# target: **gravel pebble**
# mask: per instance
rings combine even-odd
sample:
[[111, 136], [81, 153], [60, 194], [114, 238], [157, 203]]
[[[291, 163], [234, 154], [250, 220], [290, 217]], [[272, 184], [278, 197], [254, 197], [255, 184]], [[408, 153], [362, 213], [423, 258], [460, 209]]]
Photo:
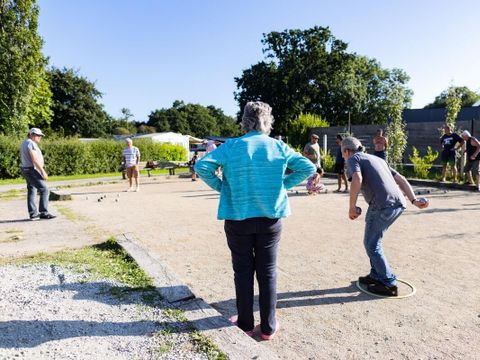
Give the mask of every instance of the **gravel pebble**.
[[18, 266], [8, 265], [0, 267], [0, 359], [179, 359], [207, 359], [205, 354], [197, 352], [191, 341], [186, 325], [172, 320], [162, 314], [162, 309], [168, 306], [164, 303], [158, 303], [156, 307], [149, 306], [143, 303], [140, 292], [128, 292], [115, 297], [109, 290], [114, 287], [125, 286], [120, 283], [109, 279], [86, 281], [88, 274], [78, 274], [54, 265], [28, 265]]

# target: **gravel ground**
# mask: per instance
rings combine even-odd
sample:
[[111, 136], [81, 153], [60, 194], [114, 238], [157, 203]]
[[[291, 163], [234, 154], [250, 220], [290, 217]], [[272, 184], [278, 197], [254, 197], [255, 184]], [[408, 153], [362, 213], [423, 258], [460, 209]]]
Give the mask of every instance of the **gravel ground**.
[[131, 292], [113, 295], [123, 284], [107, 279], [89, 281], [87, 273], [79, 274], [49, 264], [45, 265], [0, 266], [0, 359], [187, 359], [208, 359], [204, 354], [196, 352], [190, 337], [187, 324], [173, 320], [161, 313], [167, 304], [159, 303], [154, 306], [146, 305], [139, 292]]

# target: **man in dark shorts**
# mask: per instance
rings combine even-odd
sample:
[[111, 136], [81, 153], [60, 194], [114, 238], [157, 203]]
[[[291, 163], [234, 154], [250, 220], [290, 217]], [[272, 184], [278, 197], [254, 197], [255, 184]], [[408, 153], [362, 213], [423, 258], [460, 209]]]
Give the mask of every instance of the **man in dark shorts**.
[[456, 153], [456, 152], [463, 144], [463, 139], [457, 134], [453, 132], [450, 126], [447, 123], [444, 127], [444, 135], [440, 139], [442, 145], [441, 160], [443, 166], [442, 173], [442, 182], [446, 181], [447, 170], [447, 166], [450, 165], [452, 172], [452, 181], [455, 182], [457, 181]]
[[475, 183], [478, 191], [480, 191], [480, 178], [479, 174], [480, 150], [480, 142], [474, 137], [472, 137], [469, 131], [465, 130], [462, 134], [462, 138], [466, 143], [466, 151], [467, 159], [464, 171], [467, 176], [468, 183], [473, 184], [472, 174], [475, 178]]
[[343, 158], [341, 148], [341, 143], [343, 139], [341, 135], [337, 133], [335, 142], [338, 146], [335, 160], [334, 171], [337, 175], [338, 186], [338, 190], [333, 191], [337, 193], [341, 192], [342, 182], [342, 178], [345, 184], [345, 188], [344, 192], [348, 192], [348, 184], [345, 173], [345, 161]]

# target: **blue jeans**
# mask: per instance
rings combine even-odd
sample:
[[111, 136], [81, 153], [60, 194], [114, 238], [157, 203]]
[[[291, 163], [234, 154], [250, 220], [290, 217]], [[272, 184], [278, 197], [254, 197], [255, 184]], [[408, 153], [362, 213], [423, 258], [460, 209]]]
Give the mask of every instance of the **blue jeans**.
[[382, 209], [376, 209], [373, 207], [369, 207], [366, 216], [365, 223], [364, 246], [371, 263], [370, 277], [383, 283], [388, 286], [392, 286], [396, 285], [396, 276], [393, 274], [383, 250], [383, 236], [385, 232], [395, 221], [402, 213], [405, 209], [401, 205]]
[[269, 335], [276, 331], [276, 323], [275, 312], [277, 299], [276, 286], [276, 263], [279, 241], [281, 236], [282, 224], [281, 219], [271, 219], [264, 217], [257, 217], [240, 221], [226, 220], [224, 226], [228, 244], [231, 251], [236, 293], [236, 300], [238, 315], [238, 326], [245, 331], [253, 330], [254, 326], [253, 304], [254, 296], [254, 274], [256, 273], [259, 289], [259, 303], [261, 327], [261, 333]]
[[[39, 214], [48, 214], [48, 208], [49, 190], [45, 180], [42, 177], [39, 172], [32, 168], [21, 168], [21, 172], [27, 183], [27, 200], [28, 210], [30, 217], [35, 216]], [[40, 195], [39, 209], [40, 211], [38, 213], [35, 201], [36, 199], [37, 189]]]

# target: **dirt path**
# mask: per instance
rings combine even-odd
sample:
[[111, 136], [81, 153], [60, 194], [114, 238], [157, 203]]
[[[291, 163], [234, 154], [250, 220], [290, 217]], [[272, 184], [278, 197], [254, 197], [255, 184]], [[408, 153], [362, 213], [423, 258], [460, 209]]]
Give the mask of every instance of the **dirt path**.
[[[433, 206], [424, 212], [410, 207], [387, 234], [385, 242], [386, 253], [397, 275], [415, 284], [418, 290], [415, 296], [402, 300], [379, 300], [360, 293], [352, 283], [358, 276], [366, 274], [369, 264], [362, 245], [363, 221], [349, 221], [346, 215], [348, 195], [330, 193], [313, 197], [303, 196], [303, 188], [298, 188], [299, 194], [291, 193], [292, 216], [285, 220], [278, 267], [278, 316], [281, 327], [278, 337], [267, 345], [284, 359], [387, 359], [476, 359], [480, 348], [480, 290], [478, 286], [478, 255], [480, 251], [480, 195], [461, 191], [433, 191], [430, 197]], [[230, 256], [225, 241], [222, 222], [216, 220], [218, 196], [201, 181], [194, 183], [187, 179], [169, 179], [159, 177], [147, 179], [139, 193], [124, 193], [125, 183], [71, 189], [75, 200], [55, 205], [70, 209], [62, 212], [76, 218], [75, 224], [85, 229], [90, 226], [99, 237], [130, 232], [164, 260], [195, 292], [227, 317], [235, 313], [235, 301]], [[65, 245], [81, 243], [81, 239], [64, 240], [71, 235], [62, 222], [63, 214], [57, 221], [47, 224], [49, 233], [60, 233]], [[43, 223], [13, 223], [25, 232], [44, 230]], [[332, 191], [335, 187], [332, 180], [326, 179], [327, 187]], [[19, 211], [14, 214], [8, 213], [10, 219], [21, 215]], [[101, 203], [96, 200], [103, 195], [108, 195]], [[6, 216], [2, 207], [0, 214], [2, 219]], [[0, 243], [0, 252], [5, 251], [4, 244]]]

